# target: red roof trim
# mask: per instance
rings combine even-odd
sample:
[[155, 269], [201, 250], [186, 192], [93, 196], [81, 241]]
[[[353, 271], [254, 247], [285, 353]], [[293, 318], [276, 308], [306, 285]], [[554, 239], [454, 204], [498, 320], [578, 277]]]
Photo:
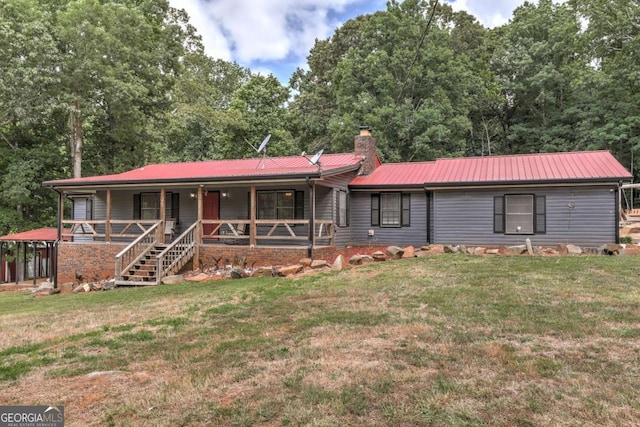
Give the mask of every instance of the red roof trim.
[[13, 241], [30, 242], [34, 241], [45, 242], [56, 242], [58, 234], [57, 228], [41, 228], [39, 229], [31, 230], [0, 237], [0, 241]]

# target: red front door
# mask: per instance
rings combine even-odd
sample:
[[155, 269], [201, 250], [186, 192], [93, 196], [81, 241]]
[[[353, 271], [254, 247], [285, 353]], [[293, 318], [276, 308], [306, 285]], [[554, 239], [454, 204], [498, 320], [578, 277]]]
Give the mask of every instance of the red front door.
[[[219, 219], [219, 210], [220, 192], [209, 192], [205, 195], [203, 195], [203, 220], [215, 220]], [[210, 238], [209, 234], [210, 235], [217, 225], [218, 224], [203, 224], [203, 234], [205, 238]], [[214, 234], [217, 235], [217, 232]]]

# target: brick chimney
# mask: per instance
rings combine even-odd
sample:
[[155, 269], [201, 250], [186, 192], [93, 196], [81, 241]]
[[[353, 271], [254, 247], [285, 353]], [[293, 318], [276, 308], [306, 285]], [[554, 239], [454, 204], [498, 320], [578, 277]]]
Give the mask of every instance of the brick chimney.
[[371, 129], [367, 126], [359, 126], [360, 133], [355, 137], [354, 146], [354, 150], [355, 154], [364, 157], [364, 161], [359, 172], [360, 175], [370, 175], [376, 168], [378, 163], [377, 152], [377, 144], [371, 133]]

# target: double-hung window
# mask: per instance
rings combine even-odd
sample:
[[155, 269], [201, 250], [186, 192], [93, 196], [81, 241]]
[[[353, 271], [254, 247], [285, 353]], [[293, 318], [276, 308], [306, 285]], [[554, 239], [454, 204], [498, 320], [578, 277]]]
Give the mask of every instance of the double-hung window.
[[261, 190], [257, 192], [257, 219], [302, 219], [304, 214], [304, 192], [291, 190], [274, 190], [265, 191]]
[[337, 193], [337, 225], [340, 227], [345, 227], [349, 225], [349, 202], [348, 193], [340, 189]]
[[[160, 219], [160, 193], [141, 193], [134, 195], [134, 211], [133, 213], [134, 219], [153, 220]], [[165, 219], [175, 219], [176, 223], [179, 219], [179, 194], [177, 193], [165, 192]]]
[[546, 197], [529, 194], [512, 194], [510, 195], [496, 196], [494, 199], [494, 232], [508, 234], [541, 234], [546, 233]]
[[410, 194], [398, 192], [386, 192], [371, 195], [371, 225], [383, 227], [402, 227], [410, 225]]

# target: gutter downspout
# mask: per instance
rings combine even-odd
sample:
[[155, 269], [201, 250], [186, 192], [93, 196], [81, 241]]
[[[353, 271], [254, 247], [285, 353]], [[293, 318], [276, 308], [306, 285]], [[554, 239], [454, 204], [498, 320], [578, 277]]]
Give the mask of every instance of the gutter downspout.
[[[622, 190], [621, 187], [621, 182], [618, 185], [618, 190], [615, 194], [615, 223], [614, 221], [615, 227], [615, 243], [620, 245], [620, 229], [621, 199], [620, 194]], [[632, 193], [633, 195], [633, 190]]]
[[430, 206], [431, 208], [431, 200], [430, 193], [429, 191], [425, 189], [426, 207], [426, 238], [427, 242], [426, 242], [429, 246], [431, 243], [431, 235], [430, 228], [431, 220], [430, 216], [431, 212]]

